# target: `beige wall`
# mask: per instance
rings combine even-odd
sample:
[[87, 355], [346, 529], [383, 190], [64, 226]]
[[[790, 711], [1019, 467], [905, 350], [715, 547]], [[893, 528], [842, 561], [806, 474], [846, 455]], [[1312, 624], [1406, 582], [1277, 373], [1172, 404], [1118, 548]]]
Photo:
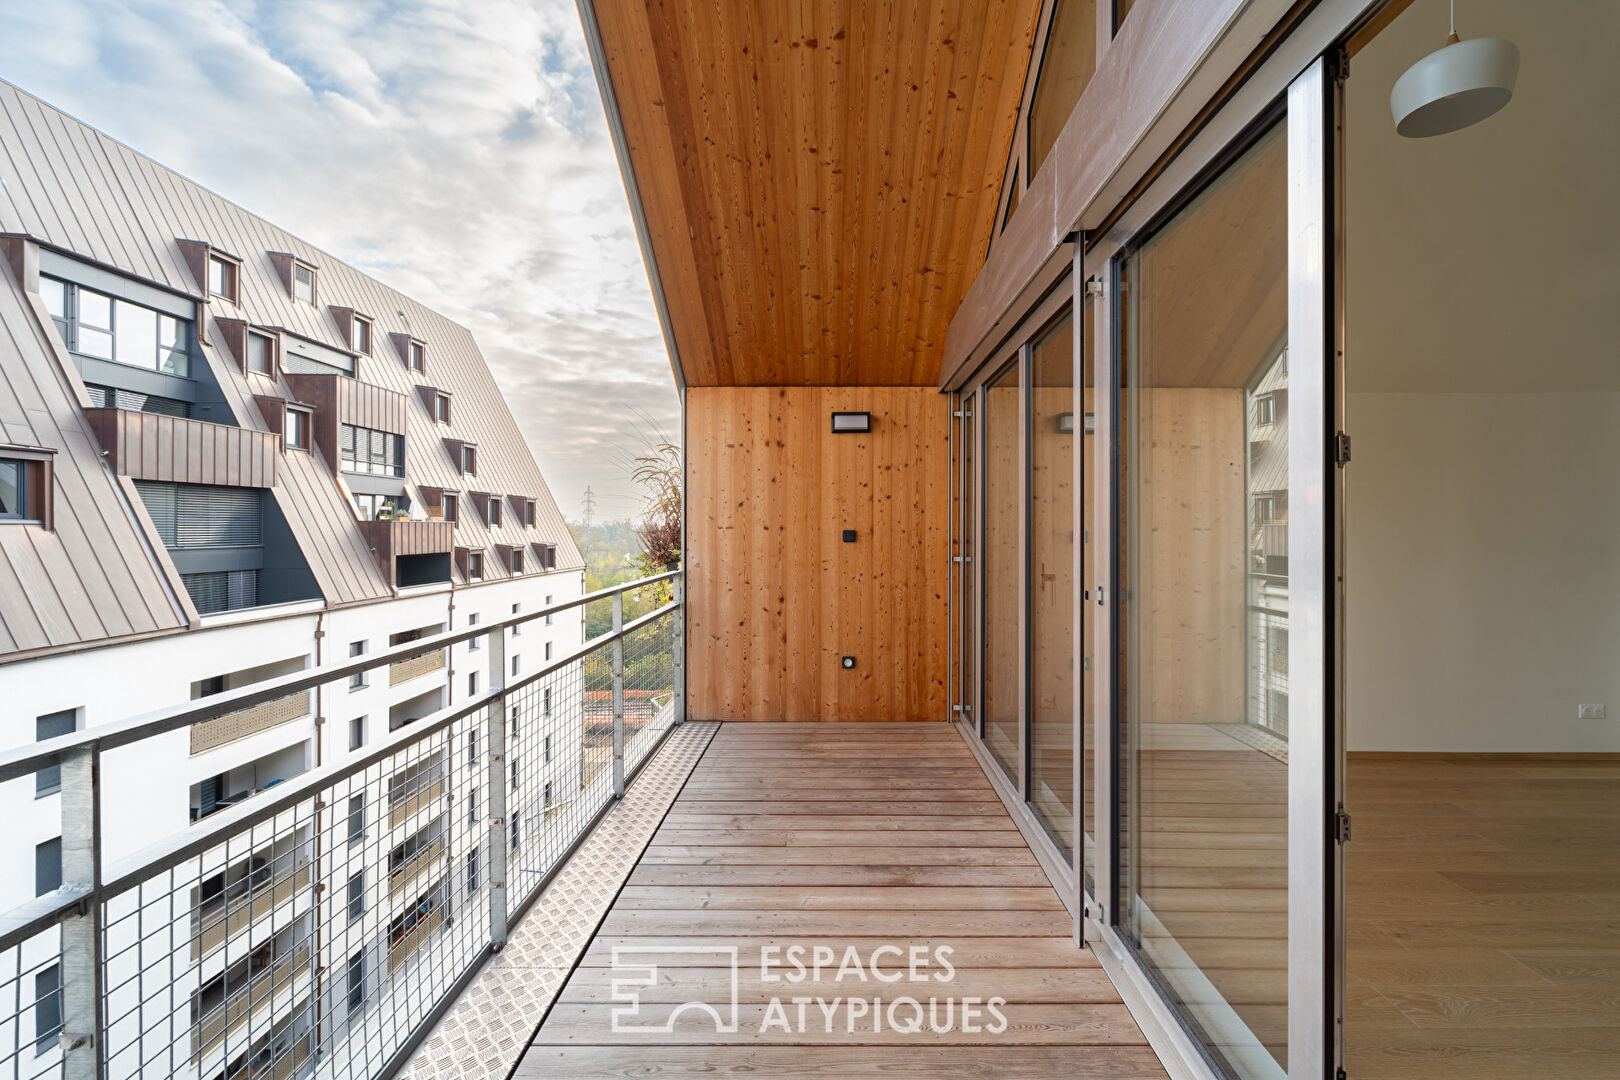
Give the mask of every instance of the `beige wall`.
[[[1571, 0], [1478, 0], [1468, 6], [1463, 35], [1494, 34], [1516, 41], [1523, 57], [1515, 98], [1504, 111], [1471, 129], [1423, 141], [1394, 136], [1386, 93], [1402, 69], [1440, 44], [1447, 14], [1442, 0], [1419, 0], [1353, 62], [1347, 90], [1348, 271], [1347, 424], [1355, 443], [1347, 481], [1349, 738], [1351, 750], [1620, 751], [1620, 451], [1620, 335], [1617, 330], [1620, 126], [1612, 122], [1620, 75], [1607, 50], [1620, 33], [1620, 5]], [[1606, 703], [1608, 720], [1577, 720], [1580, 703]]]

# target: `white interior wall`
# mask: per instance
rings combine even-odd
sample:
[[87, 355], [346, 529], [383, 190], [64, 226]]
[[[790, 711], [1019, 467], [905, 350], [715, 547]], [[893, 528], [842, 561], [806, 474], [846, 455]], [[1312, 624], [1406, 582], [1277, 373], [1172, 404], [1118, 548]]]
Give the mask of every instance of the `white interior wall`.
[[[1347, 91], [1347, 421], [1355, 453], [1346, 477], [1349, 738], [1351, 750], [1474, 751], [1616, 751], [1620, 744], [1620, 461], [1610, 437], [1620, 419], [1620, 209], [1612, 189], [1620, 168], [1620, 68], [1607, 57], [1608, 44], [1620, 36], [1620, 6], [1577, 0], [1475, 0], [1459, 12], [1463, 37], [1491, 34], [1516, 41], [1523, 57], [1515, 98], [1502, 112], [1470, 129], [1433, 139], [1405, 141], [1394, 134], [1386, 95], [1399, 72], [1441, 43], [1447, 28], [1444, 0], [1419, 0], [1352, 62]], [[1608, 719], [1577, 720], [1583, 702], [1607, 705]]]

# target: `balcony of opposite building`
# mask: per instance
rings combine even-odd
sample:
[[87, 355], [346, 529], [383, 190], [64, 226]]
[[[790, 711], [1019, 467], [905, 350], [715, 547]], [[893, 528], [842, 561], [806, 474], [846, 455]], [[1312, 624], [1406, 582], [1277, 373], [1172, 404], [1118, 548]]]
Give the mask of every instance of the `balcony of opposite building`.
[[280, 437], [275, 433], [167, 415], [113, 408], [91, 408], [84, 411], [103, 449], [107, 465], [118, 475], [140, 480], [235, 487], [272, 488], [276, 484]]

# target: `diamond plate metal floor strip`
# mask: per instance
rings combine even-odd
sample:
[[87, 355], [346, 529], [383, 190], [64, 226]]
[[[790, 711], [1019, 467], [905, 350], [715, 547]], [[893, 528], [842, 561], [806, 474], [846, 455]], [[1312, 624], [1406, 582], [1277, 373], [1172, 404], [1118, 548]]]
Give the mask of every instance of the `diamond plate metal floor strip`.
[[426, 1039], [412, 1061], [397, 1076], [403, 1080], [504, 1080], [520, 1057], [532, 1033], [636, 863], [720, 724], [690, 721], [678, 727], [630, 785], [623, 800], [612, 809], [510, 934], [505, 949], [491, 958]]

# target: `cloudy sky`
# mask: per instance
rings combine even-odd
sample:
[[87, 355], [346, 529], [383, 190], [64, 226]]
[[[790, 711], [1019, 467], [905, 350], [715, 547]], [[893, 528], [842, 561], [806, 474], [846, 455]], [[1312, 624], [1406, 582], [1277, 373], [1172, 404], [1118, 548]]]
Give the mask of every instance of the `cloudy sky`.
[[597, 495], [597, 517], [631, 515], [640, 505], [622, 463], [639, 424], [678, 431], [676, 396], [573, 0], [8, 0], [0, 5], [0, 76], [470, 327], [478, 341], [565, 514], [577, 519], [587, 484]]

